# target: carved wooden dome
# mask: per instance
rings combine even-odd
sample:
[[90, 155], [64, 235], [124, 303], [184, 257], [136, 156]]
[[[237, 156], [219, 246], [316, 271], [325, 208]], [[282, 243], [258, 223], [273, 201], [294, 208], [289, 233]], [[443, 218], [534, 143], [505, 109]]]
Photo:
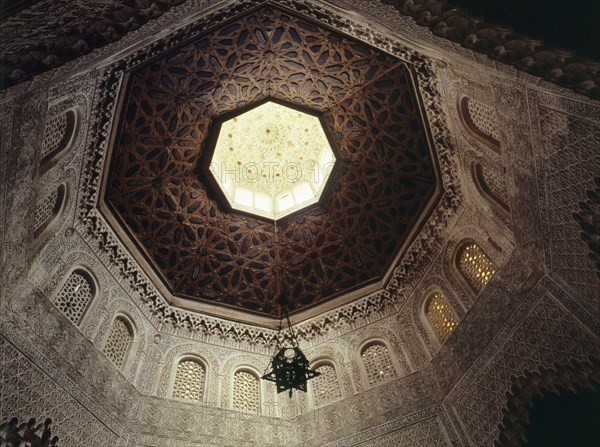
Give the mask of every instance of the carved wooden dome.
[[[209, 31], [131, 72], [124, 96], [119, 129], [116, 136], [104, 199], [125, 231], [174, 297], [228, 306], [266, 316], [279, 317], [278, 282], [289, 299], [291, 310], [296, 312], [354, 292], [378, 289], [439, 195], [440, 184], [410, 67], [392, 56], [279, 8], [265, 6]], [[209, 150], [212, 131], [219, 118], [270, 99], [304, 108], [321, 117], [339, 154], [338, 166], [329, 177], [329, 188], [317, 204], [275, 221], [254, 217], [230, 209], [217, 194], [202, 167]]]

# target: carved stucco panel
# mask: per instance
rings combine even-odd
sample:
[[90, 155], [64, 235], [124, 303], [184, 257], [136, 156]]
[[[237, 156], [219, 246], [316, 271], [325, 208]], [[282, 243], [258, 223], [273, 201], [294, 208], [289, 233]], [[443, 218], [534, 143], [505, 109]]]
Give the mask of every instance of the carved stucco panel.
[[276, 417], [259, 415], [224, 409], [203, 404], [152, 397], [146, 397], [141, 400], [131, 419], [133, 433], [128, 440], [144, 445], [161, 447], [168, 446], [193, 446], [206, 444], [228, 446], [292, 446], [301, 445], [295, 436], [292, 424]]
[[538, 182], [540, 186], [540, 206], [542, 213], [546, 263], [552, 274], [575, 294], [580, 297], [581, 303], [596, 313], [600, 310], [600, 294], [596, 292], [600, 286], [594, 263], [586, 254], [588, 250], [585, 242], [580, 235], [581, 230], [573, 216], [579, 209], [579, 203], [587, 199], [586, 190], [594, 190], [594, 178], [600, 171], [600, 107], [569, 101], [555, 103], [545, 106], [544, 102], [558, 101], [554, 98], [540, 98], [536, 95], [532, 95], [532, 101], [538, 106], [534, 108], [533, 119], [537, 145]]
[[503, 148], [503, 163], [506, 169], [506, 185], [511, 201], [512, 228], [515, 242], [522, 249], [528, 252], [528, 268], [535, 272], [541, 270], [543, 247], [539, 209], [539, 198], [538, 183], [536, 177], [536, 157], [534, 153], [530, 112], [528, 105], [527, 92], [521, 85], [499, 84], [494, 86], [497, 98], [499, 127], [502, 133], [505, 150]]
[[395, 447], [399, 446], [408, 447], [420, 447], [424, 446], [431, 447], [448, 447], [452, 445], [447, 438], [441, 421], [437, 418], [433, 418], [390, 433], [378, 436], [370, 440], [352, 445], [363, 447]]
[[525, 369], [533, 371], [541, 367], [550, 367], [554, 362], [565, 363], [572, 359], [585, 359], [590, 352], [600, 352], [600, 342], [591, 332], [575, 319], [552, 297], [546, 295], [541, 298], [514, 332], [489, 363], [482, 368], [464, 392], [453, 401], [452, 407], [468, 434], [472, 444], [477, 446], [492, 445], [499, 432], [498, 426], [502, 417], [502, 409], [506, 403], [506, 394], [510, 389], [512, 382], [511, 377], [522, 375]]
[[12, 116], [11, 120], [13, 128], [10, 139], [11, 147], [6, 147], [7, 151], [2, 154], [2, 162], [6, 164], [6, 176], [1, 179], [7, 189], [3, 202], [5, 208], [3, 216], [6, 234], [11, 236], [3, 240], [3, 252], [12, 254], [6, 263], [3, 273], [3, 282], [12, 286], [22, 279], [22, 272], [28, 270], [30, 255], [29, 248], [34, 236], [31, 228], [23, 223], [32, 222], [35, 214], [36, 192], [37, 185], [31, 183], [37, 174], [36, 154], [40, 149], [44, 118], [44, 109], [46, 102], [46, 92], [36, 91], [25, 97], [16, 97], [11, 110]]
[[[15, 130], [13, 126], [14, 103], [10, 100], [3, 99], [0, 104], [0, 179], [4, 179], [0, 183], [0, 196], [7, 197], [7, 190], [12, 186], [8, 181], [8, 173], [10, 168], [9, 157], [10, 149], [12, 144], [13, 134]], [[8, 205], [4, 199], [0, 203], [0, 234], [6, 234], [7, 210]], [[0, 301], [2, 298], [2, 292], [0, 292]]]
[[0, 420], [4, 421], [11, 417], [15, 416], [19, 418], [21, 422], [27, 421], [30, 417], [34, 417], [41, 421], [50, 416], [53, 420], [52, 427], [52, 434], [60, 436], [60, 445], [66, 447], [76, 447], [86, 445], [90, 439], [94, 439], [94, 446], [100, 447], [104, 446], [109, 447], [116, 445], [118, 435], [112, 431], [96, 418], [92, 412], [73, 397], [20, 352], [4, 337], [0, 337], [0, 375], [8, 380], [0, 381]]

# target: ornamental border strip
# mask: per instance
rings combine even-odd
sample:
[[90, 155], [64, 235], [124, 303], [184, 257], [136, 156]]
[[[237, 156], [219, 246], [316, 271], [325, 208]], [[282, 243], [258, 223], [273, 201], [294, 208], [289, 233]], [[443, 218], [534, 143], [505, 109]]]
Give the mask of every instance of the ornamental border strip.
[[[455, 7], [453, 3], [446, 0], [379, 0], [381, 4], [389, 6], [402, 16], [410, 17], [418, 27], [429, 30], [435, 37], [457, 44], [466, 49], [482, 55], [493, 65], [497, 60], [503, 65], [497, 68], [503, 71], [511, 68], [540, 80], [546, 81], [594, 99], [600, 99], [600, 74], [597, 61], [591, 58], [579, 57], [573, 52], [547, 45], [542, 40], [513, 34], [511, 29], [497, 24], [490, 24]], [[123, 8], [101, 12], [97, 20], [80, 27], [71, 29], [73, 35], [64, 34], [56, 36], [43, 46], [33, 45], [16, 53], [3, 56], [4, 70], [0, 77], [0, 91], [30, 80], [36, 76], [56, 69], [91, 52], [121, 40], [135, 30], [148, 23], [161, 17], [174, 8], [185, 4], [187, 0], [143, 0], [149, 6], [145, 9]]]
[[443, 412], [443, 408], [440, 403], [402, 417], [398, 418], [361, 432], [324, 445], [327, 447], [349, 447], [393, 433], [412, 425], [432, 419], [439, 419], [439, 415]]
[[[241, 0], [237, 3], [214, 11], [192, 23], [188, 24], [157, 41], [150, 43], [104, 69], [99, 78], [93, 103], [94, 111], [90, 121], [88, 144], [84, 160], [76, 225], [80, 227], [84, 238], [91, 247], [99, 250], [99, 255], [114, 276], [122, 278], [131, 296], [139, 295], [142, 303], [141, 310], [162, 332], [188, 336], [194, 333], [194, 338], [205, 341], [215, 336], [233, 346], [242, 343], [269, 349], [277, 331], [248, 324], [224, 320], [171, 306], [151, 282], [105, 220], [97, 208], [101, 181], [114, 116], [125, 72], [153, 57], [197, 36], [218, 23], [231, 19], [256, 6], [256, 2]], [[427, 116], [444, 186], [441, 197], [421, 231], [407, 247], [388, 284], [383, 290], [297, 325], [297, 331], [307, 339], [317, 331], [320, 336], [349, 322], [350, 330], [397, 312], [404, 302], [399, 298], [408, 296], [441, 248], [449, 233], [448, 222], [464, 208], [463, 198], [458, 181], [456, 153], [438, 92], [438, 84], [431, 60], [425, 56], [337, 14], [334, 10], [307, 0], [284, 0], [275, 4], [365, 42], [410, 64], [414, 69], [418, 87]], [[422, 253], [431, 253], [426, 258]]]
[[89, 413], [118, 437], [122, 437], [125, 432], [125, 426], [114, 418], [94, 399], [87, 394], [66, 374], [55, 366], [54, 362], [50, 359], [29, 341], [12, 322], [0, 320], [0, 329], [2, 329], [0, 336], [18, 350], [31, 362], [39, 369], [40, 374], [44, 375], [54, 382], [60, 387], [72, 398], [85, 408]]

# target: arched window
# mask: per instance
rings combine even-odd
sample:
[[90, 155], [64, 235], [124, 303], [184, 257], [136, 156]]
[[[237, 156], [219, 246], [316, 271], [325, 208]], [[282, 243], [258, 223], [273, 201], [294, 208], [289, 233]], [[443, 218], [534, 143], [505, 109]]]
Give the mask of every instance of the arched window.
[[194, 359], [183, 359], [178, 363], [173, 387], [172, 396], [174, 398], [195, 401], [202, 401], [203, 399], [205, 379], [205, 368], [200, 362]]
[[76, 116], [74, 110], [69, 110], [53, 116], [47, 122], [45, 128], [41, 151], [41, 163], [44, 164], [57, 155], [69, 146], [74, 135]]
[[55, 305], [74, 325], [79, 325], [83, 316], [94, 296], [95, 290], [93, 282], [87, 273], [82, 270], [74, 270], [71, 274], [63, 286], [54, 300]]
[[398, 376], [394, 367], [386, 345], [380, 342], [374, 342], [364, 346], [361, 352], [361, 356], [366, 372], [369, 385], [373, 386], [388, 380], [388, 379]]
[[127, 355], [133, 340], [133, 330], [129, 322], [123, 317], [120, 316], [115, 319], [103, 350], [105, 354], [116, 366], [120, 368], [124, 366]]
[[260, 413], [260, 387], [259, 378], [253, 373], [247, 370], [239, 370], [234, 374], [233, 387], [233, 408], [239, 410], [247, 412]]
[[475, 293], [479, 294], [490, 280], [496, 271], [496, 266], [480, 247], [473, 241], [463, 244], [457, 255], [457, 266], [460, 273]]
[[61, 184], [54, 190], [39, 200], [36, 205], [34, 220], [34, 238], [38, 238], [51, 224], [59, 213], [62, 208], [65, 197], [65, 185]]
[[468, 129], [486, 144], [499, 153], [499, 133], [497, 124], [496, 115], [494, 108], [486, 104], [479, 102], [467, 97], [462, 97], [459, 108], [463, 121]]
[[329, 363], [322, 363], [315, 367], [315, 370], [321, 374], [310, 381], [312, 386], [313, 398], [316, 405], [320, 406], [335, 400], [341, 397], [341, 392], [336, 371], [334, 365]]
[[431, 326], [439, 340], [442, 344], [446, 340], [458, 324], [458, 320], [453, 310], [443, 295], [439, 292], [435, 292], [427, 299], [425, 307], [425, 314]]
[[472, 175], [475, 183], [479, 191], [485, 199], [509, 213], [508, 199], [506, 184], [503, 177], [493, 172], [489, 169], [485, 169], [478, 163], [474, 163]]

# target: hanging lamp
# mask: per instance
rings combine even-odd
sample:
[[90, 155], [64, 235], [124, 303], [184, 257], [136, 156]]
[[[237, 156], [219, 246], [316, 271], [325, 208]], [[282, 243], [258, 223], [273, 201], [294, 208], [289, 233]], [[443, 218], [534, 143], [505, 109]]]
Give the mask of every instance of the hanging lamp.
[[298, 339], [296, 334], [293, 329], [287, 310], [287, 301], [283, 300], [283, 308], [286, 322], [288, 326], [286, 331], [282, 331], [283, 318], [281, 319], [279, 329], [277, 335], [277, 343], [275, 349], [275, 353], [270, 363], [271, 370], [261, 377], [264, 380], [275, 382], [278, 393], [289, 391], [289, 396], [291, 399], [293, 389], [307, 392], [307, 381], [321, 374], [317, 371], [310, 369], [308, 360], [299, 347]]
[[[280, 315], [280, 323], [276, 338], [275, 352], [270, 363], [270, 371], [266, 372], [261, 378], [264, 380], [275, 382], [278, 393], [289, 391], [289, 396], [291, 399], [293, 388], [305, 392], [307, 392], [307, 381], [320, 375], [320, 373], [310, 369], [308, 360], [299, 347], [298, 337], [293, 329], [288, 312], [288, 302], [281, 289], [280, 273], [279, 250], [275, 250], [276, 255], [275, 260], [275, 275], [277, 291], [279, 297]], [[277, 228], [277, 221], [275, 221], [275, 242], [277, 246], [279, 242]], [[287, 330], [283, 331], [283, 321], [284, 317], [287, 324]]]

